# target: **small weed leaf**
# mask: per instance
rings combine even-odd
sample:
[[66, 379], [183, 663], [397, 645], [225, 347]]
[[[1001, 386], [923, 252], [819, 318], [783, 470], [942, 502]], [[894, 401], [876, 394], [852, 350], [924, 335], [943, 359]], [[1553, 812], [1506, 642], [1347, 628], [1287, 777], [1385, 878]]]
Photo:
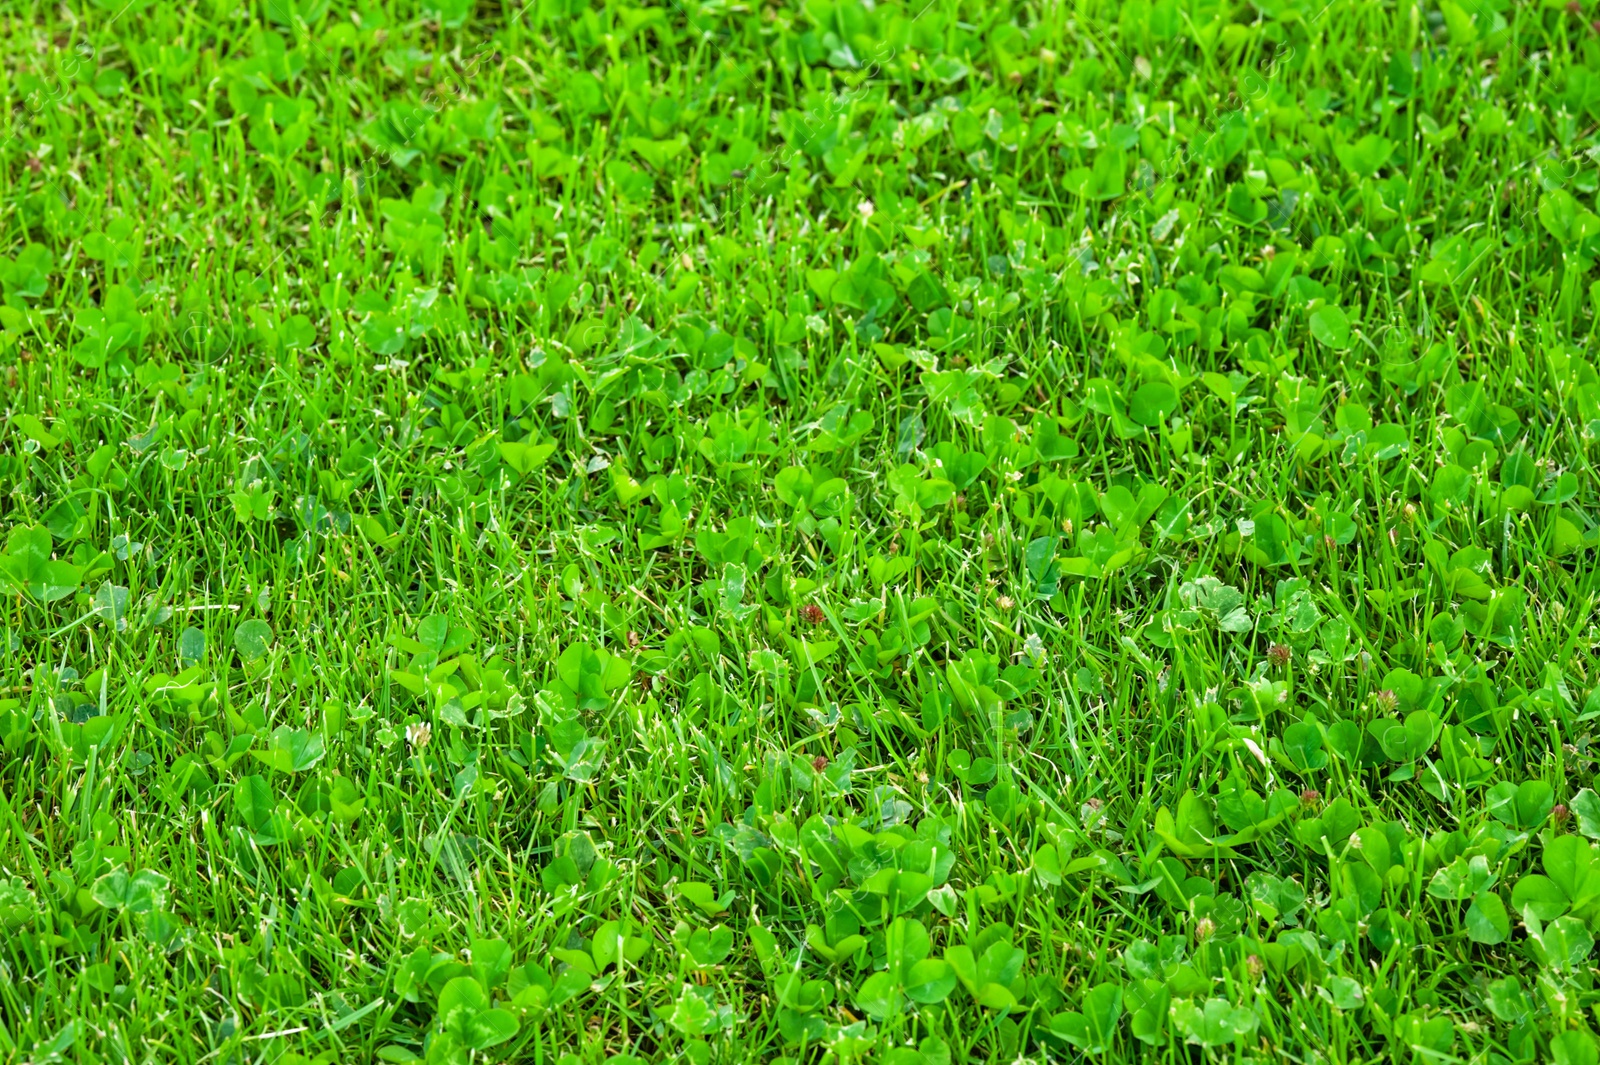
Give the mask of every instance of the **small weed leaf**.
[[556, 451], [555, 443], [533, 444], [525, 442], [500, 441], [497, 446], [501, 457], [505, 464], [515, 472], [519, 478], [525, 478], [544, 466]]
[[1123, 1013], [1123, 992], [1120, 986], [1110, 983], [1101, 983], [1084, 994], [1081, 1010], [1055, 1014], [1050, 1020], [1050, 1031], [1081, 1051], [1095, 1055], [1103, 1054], [1110, 1050], [1114, 1040], [1118, 1023]]
[[445, 984], [439, 995], [435, 1026], [438, 1033], [462, 1052], [461, 1059], [466, 1061], [472, 1052], [480, 1052], [509, 1041], [516, 1036], [520, 1026], [516, 1016], [507, 1010], [493, 1007], [483, 985], [473, 976], [458, 976]]
[[316, 766], [326, 754], [325, 744], [321, 734], [303, 729], [296, 729], [283, 725], [273, 730], [266, 749], [250, 751], [253, 757], [275, 771], [292, 774], [305, 772]]
[[0, 881], [0, 926], [10, 933], [31, 925], [39, 913], [37, 898], [20, 877], [11, 877]]
[[258, 661], [264, 657], [271, 646], [273, 638], [272, 628], [264, 621], [258, 620], [250, 620], [242, 623], [236, 628], [233, 641], [242, 661], [248, 664]]
[[1465, 915], [1465, 923], [1469, 935], [1474, 942], [1486, 945], [1495, 945], [1504, 941], [1510, 934], [1511, 928], [1509, 916], [1500, 895], [1485, 891], [1474, 898]]
[[14, 594], [23, 593], [43, 603], [56, 601], [73, 593], [79, 586], [81, 570], [63, 561], [52, 559], [52, 542], [50, 532], [44, 528], [19, 526], [12, 529], [7, 539], [5, 555], [0, 558], [0, 578]]
[[611, 693], [626, 684], [630, 674], [626, 660], [613, 655], [602, 649], [583, 644], [572, 644], [565, 649], [556, 662], [557, 689], [563, 696], [575, 700], [579, 709], [597, 709], [607, 704]]
[[671, 1027], [685, 1036], [700, 1037], [716, 1034], [732, 1027], [736, 1020], [732, 1008], [726, 1004], [717, 1002], [713, 988], [684, 985], [666, 1018]]
[[164, 907], [169, 880], [161, 874], [147, 869], [132, 873], [119, 869], [103, 875], [95, 881], [91, 892], [95, 902], [106, 908], [134, 915], [147, 914]]
[[1259, 1022], [1254, 1012], [1247, 1008], [1233, 1005], [1225, 999], [1212, 997], [1199, 1002], [1190, 1000], [1175, 1002], [1171, 1007], [1171, 1019], [1187, 1043], [1212, 1048], [1232, 1044], [1255, 1031]]
[[235, 808], [248, 827], [255, 832], [262, 832], [271, 820], [276, 810], [276, 800], [270, 785], [264, 777], [251, 774], [240, 779], [234, 787], [233, 796]]

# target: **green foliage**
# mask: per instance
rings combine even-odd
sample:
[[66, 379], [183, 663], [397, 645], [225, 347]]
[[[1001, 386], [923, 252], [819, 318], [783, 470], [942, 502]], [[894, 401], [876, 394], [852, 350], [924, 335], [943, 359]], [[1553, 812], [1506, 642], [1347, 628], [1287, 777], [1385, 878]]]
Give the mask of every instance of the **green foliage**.
[[1600, 40], [1583, 5], [1321, 3], [1000, 5], [819, 0], [771, 5], [288, 0], [230, 6], [92, 2], [14, 6], [0, 50], [8, 96], [0, 260], [0, 1059], [241, 1061], [866, 1062], [1309, 1059], [1596, 1063], [1593, 956], [1600, 925], [1600, 799], [1595, 795], [1597, 494]]

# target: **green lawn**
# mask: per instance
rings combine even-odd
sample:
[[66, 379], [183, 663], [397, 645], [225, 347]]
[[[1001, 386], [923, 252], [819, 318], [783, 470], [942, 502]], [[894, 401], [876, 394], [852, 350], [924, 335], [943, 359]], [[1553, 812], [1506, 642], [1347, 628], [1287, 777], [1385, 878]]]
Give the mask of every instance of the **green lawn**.
[[1595, 795], [1600, 392], [1594, 352], [1600, 284], [1600, 11], [1591, 0], [804, 1], [446, 0], [9, 0], [0, 19], [0, 1062], [808, 1062], [1147, 1061], [1597, 1063], [1600, 796]]

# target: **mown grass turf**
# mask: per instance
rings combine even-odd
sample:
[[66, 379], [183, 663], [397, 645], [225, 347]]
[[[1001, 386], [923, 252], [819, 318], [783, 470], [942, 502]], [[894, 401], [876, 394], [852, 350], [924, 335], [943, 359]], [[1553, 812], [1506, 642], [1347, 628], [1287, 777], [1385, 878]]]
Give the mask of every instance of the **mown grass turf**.
[[1076, 1059], [1595, 1063], [1600, 804], [1594, 792], [1596, 524], [1595, 209], [1600, 40], [1589, 5], [1457, 0], [722, 3], [74, 0], [1, 6], [0, 422], [0, 1061], [944, 1062]]

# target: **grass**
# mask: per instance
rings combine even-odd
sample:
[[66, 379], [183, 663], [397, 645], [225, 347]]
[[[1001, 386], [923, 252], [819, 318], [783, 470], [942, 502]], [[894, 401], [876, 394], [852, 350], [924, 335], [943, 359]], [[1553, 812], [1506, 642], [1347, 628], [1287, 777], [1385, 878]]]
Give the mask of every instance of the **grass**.
[[1600, 34], [1589, 6], [1492, 0], [1059, 3], [582, 3], [75, 0], [0, 8], [0, 397], [0, 1062], [887, 1062], [1142, 1060], [1597, 1062], [1595, 628], [1600, 382], [1594, 365]]

